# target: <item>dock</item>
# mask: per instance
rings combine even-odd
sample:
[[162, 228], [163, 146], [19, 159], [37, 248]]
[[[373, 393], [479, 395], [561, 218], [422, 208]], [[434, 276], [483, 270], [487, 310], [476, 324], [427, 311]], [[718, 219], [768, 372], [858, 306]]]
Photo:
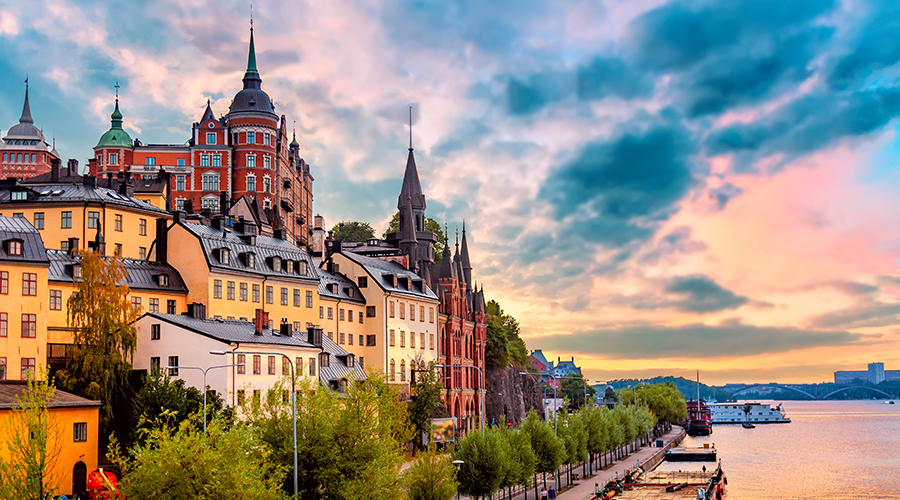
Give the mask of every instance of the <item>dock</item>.
[[717, 455], [715, 447], [705, 447], [701, 448], [688, 448], [676, 447], [666, 452], [665, 456], [665, 460], [669, 462], [717, 462]]

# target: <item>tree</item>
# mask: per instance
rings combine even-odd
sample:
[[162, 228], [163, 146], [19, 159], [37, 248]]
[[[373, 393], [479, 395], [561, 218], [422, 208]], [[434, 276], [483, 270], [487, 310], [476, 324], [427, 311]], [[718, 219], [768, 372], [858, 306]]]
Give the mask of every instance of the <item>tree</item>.
[[335, 225], [332, 229], [332, 237], [336, 240], [351, 242], [364, 242], [374, 237], [375, 232], [371, 225], [365, 222], [352, 221], [350, 222], [342, 222]]
[[686, 402], [683, 395], [672, 382], [667, 382], [648, 385], [644, 384], [634, 388], [621, 390], [620, 399], [623, 405], [644, 405], [645, 401], [648, 407], [660, 422], [675, 424], [682, 422], [687, 416]]
[[430, 434], [431, 428], [431, 421], [437, 408], [442, 404], [441, 393], [443, 386], [439, 378], [439, 373], [435, 372], [432, 361], [426, 370], [415, 372], [415, 382], [412, 387], [408, 411], [410, 422], [415, 430], [414, 442], [421, 448], [421, 436]]
[[140, 316], [140, 311], [133, 307], [128, 296], [131, 290], [125, 285], [127, 273], [118, 258], [105, 259], [98, 252], [79, 252], [82, 278], [75, 283], [75, 292], [68, 300], [68, 327], [74, 330], [74, 342], [69, 351], [71, 355], [59, 376], [64, 388], [89, 399], [101, 401], [101, 427], [106, 428], [113, 418], [113, 401], [122, 388], [131, 370], [131, 362], [136, 344], [136, 337], [134, 323]]
[[31, 379], [27, 383], [27, 388], [17, 402], [5, 426], [0, 431], [6, 443], [6, 453], [0, 453], [0, 499], [44, 500], [55, 495], [54, 487], [59, 481], [53, 475], [62, 447], [61, 434], [58, 423], [48, 409], [48, 403], [53, 400], [55, 392], [51, 381]]
[[518, 485], [524, 485], [527, 487], [529, 479], [534, 475], [537, 461], [537, 458], [531, 444], [530, 435], [522, 430], [505, 430], [503, 434], [509, 446], [510, 470], [503, 485], [505, 487], [512, 487]]
[[617, 402], [619, 401], [618, 397], [618, 393], [611, 387], [607, 386], [605, 390], [604, 396], [604, 400], [608, 402]]
[[561, 392], [571, 403], [576, 408], [582, 408], [585, 404], [585, 390], [589, 399], [595, 395], [596, 391], [592, 386], [586, 385], [582, 374], [574, 374], [570, 377], [576, 377], [579, 379], [569, 378], [560, 379], [560, 383]]
[[456, 481], [456, 468], [451, 462], [449, 456], [440, 454], [433, 450], [429, 450], [424, 453], [410, 468], [406, 473], [407, 491], [409, 500], [450, 500], [456, 494], [458, 485]]
[[539, 473], [555, 473], [565, 459], [566, 451], [565, 444], [555, 436], [553, 429], [549, 423], [540, 421], [536, 412], [531, 411], [520, 426], [520, 430], [524, 431], [528, 436], [536, 459], [535, 471]]
[[486, 351], [486, 358], [493, 352], [493, 363], [501, 363], [493, 366], [504, 367], [510, 362], [519, 367], [530, 367], [528, 361], [529, 353], [526, 345], [520, 336], [520, 329], [518, 321], [512, 316], [504, 312], [497, 301], [491, 300], [486, 305], [486, 310], [488, 317], [488, 345]]
[[[437, 264], [442, 261], [443, 251], [447, 244], [447, 238], [440, 223], [431, 218], [426, 218], [424, 230], [435, 234], [437, 238], [437, 241], [434, 246], [434, 259]], [[397, 211], [392, 218], [386, 231], [383, 233], [382, 238], [386, 238], [387, 234], [399, 231], [399, 211]]]
[[499, 489], [510, 473], [510, 453], [509, 444], [500, 432], [506, 432], [496, 428], [490, 428], [485, 433], [473, 432], [464, 437], [458, 444], [455, 459], [463, 461], [457, 476], [460, 486], [458, 491], [476, 498], [490, 497]]
[[184, 420], [174, 428], [164, 422], [149, 431], [146, 441], [132, 449], [127, 457], [117, 452], [112, 453], [125, 474], [118, 486], [129, 499], [158, 499], [163, 500], [236, 498], [262, 500], [282, 498], [280, 486], [287, 469], [279, 465], [271, 465], [267, 449], [254, 439], [250, 428], [242, 425], [226, 430], [223, 421], [215, 418], [208, 426], [207, 433], [203, 433], [199, 420]]

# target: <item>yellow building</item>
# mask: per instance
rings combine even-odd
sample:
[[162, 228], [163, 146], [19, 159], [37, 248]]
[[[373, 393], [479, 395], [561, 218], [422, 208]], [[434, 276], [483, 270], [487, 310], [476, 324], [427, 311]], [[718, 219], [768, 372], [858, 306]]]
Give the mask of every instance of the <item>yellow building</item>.
[[40, 232], [46, 247], [67, 250], [76, 242], [80, 250], [87, 250], [96, 239], [99, 231], [102, 235], [106, 254], [145, 260], [152, 250], [156, 236], [154, 221], [159, 218], [171, 220], [172, 215], [162, 209], [134, 197], [132, 189], [115, 190], [98, 186], [96, 177], [85, 176], [79, 185], [69, 182], [23, 183], [15, 179], [5, 179], [0, 186], [0, 215], [26, 218]]
[[26, 219], [6, 217], [0, 217], [0, 380], [27, 380], [29, 372], [44, 373], [47, 339], [47, 279], [49, 262], [38, 231]]
[[[55, 495], [72, 495], [85, 492], [87, 474], [97, 469], [98, 463], [99, 402], [85, 399], [56, 389], [53, 399], [48, 404], [55, 445], [55, 465], [50, 472], [50, 476], [55, 482], [49, 486]], [[12, 429], [16, 428], [16, 413], [14, 409], [27, 390], [27, 383], [18, 381], [0, 381], [0, 454], [8, 460], [6, 442]]]
[[[283, 239], [283, 231], [276, 231], [276, 237], [259, 235], [256, 226], [249, 222], [239, 221], [232, 225], [221, 216], [213, 217], [210, 226], [183, 220], [181, 212], [177, 212], [175, 221], [168, 229], [167, 238], [158, 245], [157, 260], [167, 262], [180, 273], [188, 289], [187, 302], [204, 304], [208, 317], [252, 321], [258, 308], [269, 314], [270, 328], [287, 322], [296, 330], [305, 330], [309, 325], [318, 324], [319, 297], [317, 292], [319, 279], [311, 259], [306, 251]], [[162, 257], [163, 249], [178, 249], [166, 252]]]
[[[322, 328], [327, 337], [344, 349], [356, 355], [358, 361], [361, 365], [366, 366], [367, 343], [374, 345], [376, 341], [370, 325], [365, 324], [366, 301], [356, 284], [339, 273], [322, 269], [317, 269], [320, 281], [318, 289], [319, 299], [318, 323]], [[382, 367], [375, 366], [380, 371]]]

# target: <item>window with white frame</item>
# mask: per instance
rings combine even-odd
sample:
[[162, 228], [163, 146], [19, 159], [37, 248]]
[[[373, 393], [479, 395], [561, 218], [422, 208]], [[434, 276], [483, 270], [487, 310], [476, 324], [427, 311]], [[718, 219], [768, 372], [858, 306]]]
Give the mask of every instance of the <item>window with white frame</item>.
[[208, 154], [204, 154], [202, 155], [201, 156], [201, 166], [206, 167], [210, 166], [209, 156]]
[[256, 178], [254, 174], [248, 174], [246, 179], [247, 191], [255, 192], [256, 190]]
[[212, 197], [208, 196], [203, 198], [201, 202], [201, 209], [207, 209], [213, 211], [219, 211], [219, 201], [220, 201], [218, 197]]
[[221, 165], [221, 155], [213, 155], [212, 158], [212, 166], [216, 167], [220, 167]]
[[267, 133], [265, 134], [264, 135], [264, 145], [271, 145], [271, 135]]
[[247, 167], [254, 168], [256, 167], [256, 156], [254, 155], [248, 155], [247, 158]]
[[206, 144], [209, 145], [215, 145], [216, 143], [216, 134], [210, 132], [206, 134]]
[[112, 165], [117, 165], [118, 163], [118, 157], [117, 153], [111, 153], [110, 155], [110, 159], [109, 164]]
[[185, 186], [186, 176], [182, 175], [178, 175], [177, 177], [176, 175], [176, 190], [183, 191], [185, 190]]
[[267, 169], [271, 169], [271, 158], [268, 156], [264, 156], [263, 158], [264, 168]]
[[247, 132], [247, 143], [250, 144], [254, 144], [256, 143], [255, 138], [255, 132], [251, 131]]
[[266, 193], [270, 193], [271, 187], [271, 178], [268, 176], [264, 176], [264, 192]]
[[208, 173], [202, 175], [202, 183], [204, 191], [219, 191], [219, 175], [214, 173]]

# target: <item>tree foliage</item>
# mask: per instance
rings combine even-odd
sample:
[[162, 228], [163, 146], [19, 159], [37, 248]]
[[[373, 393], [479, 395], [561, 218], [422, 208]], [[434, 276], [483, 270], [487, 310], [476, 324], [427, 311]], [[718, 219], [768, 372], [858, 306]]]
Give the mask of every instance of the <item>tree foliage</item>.
[[486, 365], [491, 368], [505, 368], [510, 362], [519, 367], [528, 367], [528, 350], [520, 335], [520, 328], [517, 320], [503, 311], [498, 302], [491, 300], [486, 304], [488, 317], [487, 332], [487, 344], [485, 350]]
[[528, 435], [532, 449], [536, 458], [535, 471], [539, 473], [554, 473], [564, 461], [566, 453], [565, 444], [556, 437], [551, 423], [541, 421], [536, 412], [531, 411], [519, 428]]
[[409, 500], [451, 500], [457, 491], [456, 469], [448, 455], [440, 454], [433, 450], [429, 450], [422, 454], [406, 473], [407, 492]]
[[[441, 262], [444, 249], [448, 243], [447, 238], [440, 223], [431, 218], [426, 217], [425, 224], [425, 230], [435, 234], [437, 238], [434, 248], [434, 259], [436, 263]], [[383, 233], [382, 238], [386, 238], [387, 234], [399, 231], [399, 211], [397, 211], [392, 218], [388, 226], [387, 230]]]
[[687, 415], [685, 398], [672, 382], [653, 384], [644, 384], [628, 389], [619, 390], [619, 400], [625, 405], [642, 405], [646, 404], [659, 421], [677, 424], [683, 421]]
[[492, 496], [503, 484], [511, 470], [511, 463], [510, 456], [512, 451], [501, 430], [497, 428], [490, 428], [483, 433], [479, 432], [472, 432], [467, 435], [458, 443], [455, 459], [465, 462], [461, 465], [458, 475], [460, 486], [460, 492], [476, 498], [483, 498]]
[[27, 383], [27, 388], [0, 430], [0, 435], [4, 436], [6, 451], [0, 453], [0, 499], [33, 500], [44, 500], [56, 494], [54, 488], [60, 479], [52, 475], [57, 464], [62, 446], [61, 432], [58, 423], [48, 409], [48, 403], [52, 401], [55, 393], [52, 383], [45, 380], [36, 380], [32, 378]]
[[570, 404], [576, 408], [582, 408], [585, 404], [585, 391], [587, 391], [588, 402], [592, 401], [593, 396], [596, 394], [596, 389], [586, 383], [582, 374], [573, 374], [569, 376], [574, 378], [564, 378], [560, 379], [560, 383], [561, 395], [569, 400]]
[[349, 221], [351, 222], [342, 222], [335, 225], [332, 229], [332, 237], [336, 240], [351, 242], [364, 242], [374, 237], [375, 231], [373, 227], [368, 222]]
[[434, 362], [428, 364], [426, 371], [416, 371], [415, 382], [411, 388], [410, 402], [408, 409], [409, 419], [415, 431], [414, 441], [420, 446], [422, 442], [419, 438], [423, 435], [429, 435], [431, 430], [431, 421], [435, 412], [442, 404], [441, 392], [444, 387], [439, 378], [440, 374], [433, 369]]
[[133, 323], [139, 318], [141, 312], [131, 305], [129, 297], [130, 290], [126, 284], [127, 272], [118, 258], [105, 259], [98, 252], [79, 252], [82, 277], [75, 284], [75, 292], [68, 300], [68, 327], [74, 331], [74, 340], [66, 366], [59, 374], [60, 382], [69, 390], [88, 399], [101, 401], [101, 427], [107, 427], [113, 417], [112, 402], [125, 383], [131, 370], [131, 362], [136, 344], [136, 331]]

